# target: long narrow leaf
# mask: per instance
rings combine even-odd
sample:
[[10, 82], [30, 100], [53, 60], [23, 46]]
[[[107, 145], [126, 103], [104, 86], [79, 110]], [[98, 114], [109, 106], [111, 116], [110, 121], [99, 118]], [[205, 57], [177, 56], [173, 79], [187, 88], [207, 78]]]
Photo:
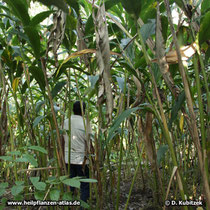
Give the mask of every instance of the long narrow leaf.
[[32, 48], [37, 59], [41, 58], [40, 57], [40, 47], [41, 49], [40, 37], [37, 30], [35, 30], [37, 29], [31, 26], [27, 26], [25, 27], [24, 28], [24, 29], [28, 37]]
[[43, 92], [45, 89], [45, 82], [44, 75], [41, 69], [35, 66], [31, 66], [30, 68], [29, 66], [29, 71], [38, 83], [40, 87], [42, 90]]
[[40, 116], [36, 117], [33, 123], [33, 128], [37, 126], [41, 120], [45, 118], [45, 116]]
[[50, 17], [48, 16], [54, 12], [54, 10], [51, 11], [45, 11], [38, 14], [31, 19], [30, 26], [35, 26], [43, 21], [48, 17]]
[[169, 129], [171, 129], [172, 125], [172, 124], [177, 117], [177, 115], [183, 104], [185, 100], [185, 94], [183, 91], [178, 97], [178, 98], [175, 102], [172, 108], [171, 114], [171, 118], [169, 122]]
[[108, 136], [107, 141], [111, 140], [111, 137], [114, 135], [112, 135], [119, 127], [122, 122], [129, 116], [130, 116], [131, 113], [136, 111], [140, 109], [139, 107], [134, 107], [136, 108], [131, 108], [124, 111], [119, 115], [113, 123], [109, 131], [109, 132]]
[[47, 6], [52, 6], [52, 5], [57, 7], [67, 13], [68, 13], [68, 7], [64, 0], [37, 0]]
[[23, 25], [29, 25], [30, 21], [30, 18], [28, 12], [27, 3], [23, 0], [4, 0], [11, 8], [12, 9], [12, 13], [18, 18], [22, 21]]
[[29, 146], [28, 149], [35, 150], [41, 152], [45, 154], [47, 154], [47, 152], [43, 147], [37, 146]]
[[54, 98], [61, 90], [66, 84], [66, 81], [60, 81], [62, 82], [58, 82], [53, 89], [51, 93], [52, 94], [52, 98]]

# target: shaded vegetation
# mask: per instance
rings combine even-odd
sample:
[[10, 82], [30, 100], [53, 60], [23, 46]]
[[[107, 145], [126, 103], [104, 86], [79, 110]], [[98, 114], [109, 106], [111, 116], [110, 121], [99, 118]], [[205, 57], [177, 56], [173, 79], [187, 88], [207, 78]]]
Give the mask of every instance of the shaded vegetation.
[[[203, 209], [210, 209], [209, 170], [210, 166], [209, 117], [210, 102], [209, 85], [210, 31], [209, 27], [210, 17], [210, 5], [208, 0], [199, 1], [194, 4], [190, 1], [182, 0], [147, 1], [135, 0], [107, 0], [101, 1], [77, 0], [41, 0], [37, 1], [27, 0], [3, 0], [0, 4], [0, 169], [0, 209], [5, 209], [7, 200], [72, 200], [79, 199], [78, 194], [75, 198], [70, 192], [69, 186], [79, 188], [82, 182], [91, 182], [90, 199], [88, 204], [81, 201], [83, 208], [96, 209], [159, 209], [164, 208], [173, 209], [194, 209], [198, 206], [166, 207], [165, 200], [201, 200]], [[71, 118], [72, 105], [75, 100], [85, 101], [87, 105], [86, 117], [92, 126], [92, 135], [87, 138], [92, 143], [89, 149], [90, 171], [90, 179], [68, 178], [69, 172], [64, 163], [62, 147], [63, 123], [65, 118]], [[57, 205], [48, 209], [69, 209]], [[178, 15], [177, 20], [172, 17], [172, 13]], [[33, 16], [33, 11], [43, 9]]]

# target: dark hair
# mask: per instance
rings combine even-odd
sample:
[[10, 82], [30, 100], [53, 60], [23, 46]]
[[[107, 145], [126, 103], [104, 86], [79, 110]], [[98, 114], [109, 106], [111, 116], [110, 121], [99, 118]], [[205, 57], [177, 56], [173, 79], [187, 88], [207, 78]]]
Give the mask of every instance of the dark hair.
[[82, 117], [82, 109], [81, 108], [83, 107], [83, 113], [85, 113], [85, 110], [86, 106], [85, 102], [82, 102], [82, 107], [81, 106], [80, 101], [76, 101], [73, 105], [73, 111], [75, 115], [81, 115]]

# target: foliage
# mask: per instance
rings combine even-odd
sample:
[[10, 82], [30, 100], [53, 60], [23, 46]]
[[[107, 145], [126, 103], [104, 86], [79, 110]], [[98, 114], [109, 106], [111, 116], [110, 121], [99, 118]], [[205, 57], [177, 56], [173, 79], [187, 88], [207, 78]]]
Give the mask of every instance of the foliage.
[[[207, 205], [210, 209], [209, 182], [208, 178], [209, 168], [209, 112], [210, 102], [209, 85], [210, 31], [209, 25], [210, 9], [208, 0], [199, 1], [194, 5], [183, 5], [184, 1], [165, 1], [115, 0], [97, 1], [93, 4], [87, 0], [46, 0], [39, 0], [34, 3], [45, 10], [31, 16], [31, 8], [34, 2], [30, 0], [4, 0], [0, 5], [0, 170], [0, 189], [1, 207], [4, 208], [6, 200], [11, 197], [15, 200], [27, 199], [66, 200], [75, 200], [69, 191], [69, 186], [79, 188], [82, 182], [91, 182], [91, 193], [90, 208], [104, 209], [107, 202], [116, 204], [115, 208], [119, 210], [120, 185], [123, 177], [133, 176], [126, 207], [128, 207], [137, 174], [149, 177], [145, 182], [153, 192], [154, 204], [157, 208], [163, 206], [167, 188], [170, 182], [170, 197], [180, 199], [184, 197], [198, 199], [202, 193]], [[93, 131], [91, 141], [95, 151], [90, 157], [91, 179], [81, 177], [69, 178], [67, 170], [63, 170], [61, 140], [64, 118], [69, 118], [74, 100], [84, 100], [87, 105], [86, 117], [91, 121]], [[169, 8], [179, 14], [178, 24], [171, 20]], [[175, 174], [177, 179], [169, 180], [174, 168], [178, 168]], [[132, 166], [136, 170], [134, 176], [131, 171]], [[82, 206], [88, 208], [87, 204], [82, 201]]]

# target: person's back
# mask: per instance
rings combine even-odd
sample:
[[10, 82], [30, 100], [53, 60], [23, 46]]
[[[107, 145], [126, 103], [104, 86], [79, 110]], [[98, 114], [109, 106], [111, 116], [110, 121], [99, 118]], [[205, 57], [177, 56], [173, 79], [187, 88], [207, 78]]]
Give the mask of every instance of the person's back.
[[[83, 108], [83, 115], [85, 112], [85, 105], [84, 101], [82, 104], [82, 108], [81, 110], [81, 105], [80, 101], [76, 101], [73, 106], [73, 109], [74, 115], [71, 116], [71, 144], [70, 165], [70, 176], [71, 178], [76, 177], [76, 176], [89, 178], [89, 175], [88, 160], [86, 160], [86, 153], [88, 149], [87, 146], [87, 141], [86, 137], [84, 121], [82, 115], [82, 110]], [[89, 198], [89, 183], [83, 182], [81, 182], [80, 191], [80, 196], [81, 200], [85, 201], [86, 203]], [[69, 160], [69, 136], [68, 132], [66, 132], [65, 133], [64, 137], [65, 143], [65, 163], [67, 164], [69, 163], [68, 158]], [[69, 130], [69, 121], [67, 118], [64, 122], [64, 129], [67, 131]], [[74, 192], [74, 188], [71, 187], [71, 191]], [[87, 133], [90, 133], [89, 129], [88, 129]]]
[[[84, 142], [86, 141], [85, 132], [84, 122], [82, 116], [78, 115], [72, 115], [71, 118], [71, 156], [70, 158], [71, 162], [69, 163], [74, 164], [79, 164], [79, 165], [83, 164], [86, 151], [85, 150], [86, 143]], [[65, 145], [65, 162], [68, 163], [68, 159], [69, 153], [68, 155], [69, 147], [69, 136], [67, 133], [64, 135]], [[66, 119], [64, 122], [64, 129], [67, 130], [69, 129], [69, 119]]]

